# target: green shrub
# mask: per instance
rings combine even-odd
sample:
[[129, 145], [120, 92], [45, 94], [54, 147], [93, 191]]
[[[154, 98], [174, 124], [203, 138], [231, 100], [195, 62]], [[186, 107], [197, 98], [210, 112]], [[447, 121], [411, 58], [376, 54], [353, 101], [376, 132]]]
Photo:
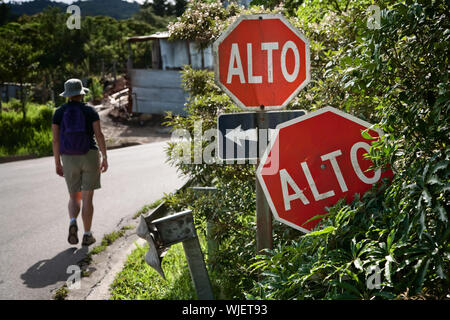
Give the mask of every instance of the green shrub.
[[22, 105], [19, 99], [13, 98], [12, 97], [7, 105], [8, 106], [10, 110], [17, 112], [21, 112]]
[[18, 111], [14, 111], [14, 108], [17, 103], [13, 101], [7, 104], [7, 111], [2, 112], [0, 119], [0, 155], [4, 156], [15, 155], [23, 155], [32, 154], [40, 156], [48, 155], [52, 155], [52, 141], [51, 124], [53, 112], [53, 107], [37, 105], [31, 103], [27, 104], [27, 117], [23, 119], [22, 113]]
[[89, 91], [86, 95], [85, 97], [85, 101], [89, 101], [95, 103], [93, 104], [97, 104], [102, 100], [103, 96], [103, 86], [100, 81], [97, 77], [92, 77], [91, 80], [89, 87]]
[[[443, 1], [429, 2], [425, 1], [385, 2], [381, 4], [381, 29], [369, 29], [367, 25], [369, 1], [350, 2], [344, 7], [341, 2], [307, 0], [294, 11], [298, 19], [290, 20], [310, 38], [312, 81], [291, 104], [290, 108], [313, 110], [330, 105], [376, 124], [387, 133], [372, 145], [369, 156], [376, 168], [391, 166], [395, 173], [394, 180], [373, 190], [348, 205], [341, 202], [332, 207], [315, 232], [306, 236], [274, 222], [274, 248], [269, 255], [255, 257], [254, 188], [254, 167], [250, 165], [185, 164], [176, 156], [174, 143], [170, 143], [167, 152], [169, 161], [201, 185], [215, 185], [219, 192], [202, 196], [188, 191], [165, 199], [176, 208], [191, 207], [200, 226], [211, 220], [218, 226], [214, 234], [219, 243], [220, 264], [213, 269], [213, 282], [222, 289], [222, 298], [242, 297], [264, 299], [388, 299], [415, 296], [430, 298], [450, 298], [450, 227], [448, 222], [450, 181], [449, 117], [450, 101], [448, 74], [449, 45], [448, 28], [448, 4]], [[183, 80], [190, 97], [186, 106], [190, 114], [186, 118], [169, 116], [167, 122], [175, 128], [188, 129], [192, 136], [195, 121], [203, 120], [203, 130], [215, 127], [218, 113], [238, 110], [214, 85], [211, 73], [186, 68]], [[189, 17], [181, 18], [173, 34], [180, 37], [202, 33], [202, 25], [192, 28]], [[202, 34], [201, 41], [210, 42], [232, 21], [232, 17], [220, 25], [214, 24], [213, 32]], [[372, 266], [378, 268], [380, 280], [374, 287], [370, 282]], [[196, 10], [208, 10], [199, 5]], [[188, 15], [197, 15], [195, 10]]]
[[[356, 10], [352, 14], [354, 22], [353, 32], [343, 49], [330, 54], [336, 61], [325, 65], [324, 74], [331, 75], [332, 82], [320, 82], [313, 90], [317, 97], [326, 97], [362, 116], [376, 121], [386, 134], [372, 146], [369, 156], [377, 168], [390, 164], [396, 174], [393, 181], [380, 192], [372, 191], [350, 205], [339, 204], [331, 208], [328, 216], [321, 224], [323, 229], [290, 243], [282, 243], [272, 251], [272, 257], [261, 257], [261, 261], [254, 264], [254, 268], [267, 276], [247, 294], [251, 298], [294, 299], [325, 299], [348, 298], [359, 299], [390, 298], [407, 299], [411, 297], [450, 299], [450, 227], [448, 222], [450, 181], [449, 104], [448, 60], [450, 45], [448, 35], [448, 4], [443, 2], [408, 1], [390, 5], [382, 10], [381, 29], [367, 29], [365, 12]], [[379, 267], [381, 282], [378, 289], [370, 287], [370, 267]]]

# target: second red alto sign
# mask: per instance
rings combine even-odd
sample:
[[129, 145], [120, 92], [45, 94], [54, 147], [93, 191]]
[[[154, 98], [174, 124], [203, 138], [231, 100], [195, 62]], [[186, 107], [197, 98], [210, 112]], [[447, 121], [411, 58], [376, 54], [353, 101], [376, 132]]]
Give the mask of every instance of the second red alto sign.
[[[360, 119], [329, 106], [283, 123], [277, 126], [278, 134], [266, 151], [257, 170], [257, 176], [261, 184], [269, 204], [276, 219], [301, 231], [310, 232], [320, 220], [309, 221], [312, 217], [326, 213], [325, 207], [329, 207], [335, 204], [339, 199], [344, 198], [349, 202], [353, 200], [356, 193], [362, 195], [383, 178], [391, 179], [393, 175], [392, 169], [371, 171], [372, 162], [363, 156], [369, 151], [372, 142], [379, 137], [381, 133], [370, 129], [372, 125]], [[373, 139], [366, 139], [360, 133], [366, 129]]]

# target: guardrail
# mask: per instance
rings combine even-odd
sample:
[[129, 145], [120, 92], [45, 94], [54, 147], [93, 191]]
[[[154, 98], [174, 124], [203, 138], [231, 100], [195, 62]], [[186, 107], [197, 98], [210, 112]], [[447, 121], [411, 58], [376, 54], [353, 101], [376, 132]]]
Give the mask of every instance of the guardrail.
[[[191, 276], [198, 299], [203, 300], [214, 300], [211, 284], [201, 248], [198, 238], [192, 214], [192, 210], [187, 210], [179, 212], [171, 212], [164, 202], [150, 213], [146, 215], [141, 215], [140, 222], [137, 229], [137, 235], [147, 241], [149, 245], [149, 249], [146, 254], [145, 259], [146, 263], [152, 267], [165, 279], [165, 275], [161, 265], [162, 259], [169, 249], [171, 245], [182, 242]], [[190, 181], [180, 189], [184, 189], [190, 185]]]

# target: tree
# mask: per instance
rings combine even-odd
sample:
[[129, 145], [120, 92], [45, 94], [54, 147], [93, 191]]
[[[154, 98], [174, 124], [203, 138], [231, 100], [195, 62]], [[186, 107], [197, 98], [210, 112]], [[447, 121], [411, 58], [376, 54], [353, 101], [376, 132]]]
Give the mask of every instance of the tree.
[[233, 3], [226, 8], [223, 7], [222, 3], [218, 0], [213, 0], [207, 3], [200, 0], [189, 1], [188, 8], [181, 17], [178, 17], [177, 21], [169, 24], [168, 26], [170, 37], [171, 39], [175, 39], [195, 41], [199, 45], [202, 50], [212, 43], [215, 38], [223, 31], [224, 24], [223, 22], [230, 17], [235, 15], [241, 8]]
[[[94, 75], [99, 76], [102, 70], [107, 74], [115, 64], [118, 72], [124, 72], [128, 53], [126, 37], [140, 35], [151, 34], [157, 31], [165, 30], [169, 20], [174, 17], [155, 15], [152, 2], [147, 2], [142, 5], [140, 10], [132, 19], [120, 20], [103, 16], [87, 16], [82, 18], [81, 29], [70, 30], [66, 26], [66, 22], [69, 15], [58, 8], [49, 8], [31, 16], [24, 15], [15, 21], [0, 26], [1, 51], [6, 55], [0, 62], [2, 69], [0, 76], [5, 81], [16, 81], [18, 73], [9, 73], [13, 68], [19, 68], [19, 64], [12, 60], [22, 59], [21, 66], [27, 70], [27, 64], [32, 66], [30, 77], [36, 75], [33, 80], [39, 88], [41, 101], [46, 102], [51, 95], [52, 90], [62, 90], [64, 82], [68, 76], [73, 77], [88, 78]], [[14, 58], [11, 50], [18, 51], [25, 50], [31, 52], [30, 61], [26, 62], [23, 53]], [[137, 60], [148, 54], [148, 50], [139, 49], [135, 51]], [[57, 95], [56, 103], [63, 101]], [[22, 77], [26, 83], [32, 80]], [[16, 44], [25, 44], [23, 47]], [[102, 60], [104, 65], [102, 69]]]
[[1, 48], [7, 48], [0, 52], [1, 61], [0, 68], [2, 68], [2, 74], [6, 74], [9, 78], [10, 81], [17, 82], [20, 86], [20, 96], [23, 118], [26, 119], [26, 99], [27, 101], [26, 83], [34, 80], [37, 73], [38, 57], [42, 53], [34, 49], [32, 45], [26, 43], [14, 41], [9, 38], [2, 38]]
[[187, 1], [185, 0], [176, 0], [176, 2], [174, 6], [174, 13], [177, 17], [181, 16], [184, 12], [186, 8], [187, 4]]
[[9, 20], [10, 14], [10, 9], [8, 5], [2, 1], [0, 1], [0, 26], [5, 24]]
[[133, 18], [137, 20], [142, 21], [158, 29], [162, 29], [166, 27], [167, 23], [166, 18], [156, 14], [154, 9], [151, 5], [146, 6], [142, 5], [140, 9], [133, 17]]
[[165, 16], [167, 12], [167, 9], [166, 0], [153, 0], [153, 4], [152, 6], [155, 14], [159, 16]]
[[[4, 38], [0, 38], [0, 88], [2, 87], [7, 77], [7, 73], [8, 71], [5, 64], [7, 52], [6, 47], [3, 42], [4, 42]], [[3, 0], [0, 0], [0, 25], [4, 24], [3, 23], [2, 17], [2, 11], [6, 5], [3, 2]], [[2, 98], [0, 94], [0, 115], [1, 117], [2, 109]]]
[[[4, 82], [6, 82], [10, 75], [9, 76], [9, 71], [6, 65], [6, 61], [8, 54], [7, 46], [6, 45], [6, 41], [4, 38], [0, 38], [0, 88], [2, 87]], [[0, 115], [1, 117], [2, 107], [2, 100], [0, 95]]]

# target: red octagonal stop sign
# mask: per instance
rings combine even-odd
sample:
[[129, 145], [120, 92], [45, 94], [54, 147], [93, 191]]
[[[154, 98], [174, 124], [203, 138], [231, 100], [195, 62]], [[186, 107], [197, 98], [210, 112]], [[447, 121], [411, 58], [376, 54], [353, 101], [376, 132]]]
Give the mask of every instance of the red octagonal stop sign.
[[[334, 205], [340, 198], [346, 198], [346, 202], [351, 202], [354, 198], [355, 193], [363, 194], [382, 178], [392, 178], [393, 174], [391, 170], [368, 170], [372, 163], [362, 156], [369, 151], [372, 139], [365, 139], [360, 132], [371, 127], [369, 123], [333, 108], [327, 107], [281, 124], [277, 126], [278, 134], [266, 151], [257, 170], [257, 175], [269, 204], [276, 219], [304, 232], [309, 232], [320, 220], [315, 220], [305, 223], [314, 216], [326, 213], [325, 207]], [[367, 132], [373, 137], [378, 137], [381, 132], [371, 130]]]
[[259, 15], [242, 15], [214, 42], [215, 73], [216, 83], [242, 108], [248, 110], [257, 110], [262, 104], [267, 110], [274, 109], [280, 109], [286, 106], [310, 80], [310, 63], [309, 42], [300, 31], [295, 28], [281, 15], [267, 14]]

